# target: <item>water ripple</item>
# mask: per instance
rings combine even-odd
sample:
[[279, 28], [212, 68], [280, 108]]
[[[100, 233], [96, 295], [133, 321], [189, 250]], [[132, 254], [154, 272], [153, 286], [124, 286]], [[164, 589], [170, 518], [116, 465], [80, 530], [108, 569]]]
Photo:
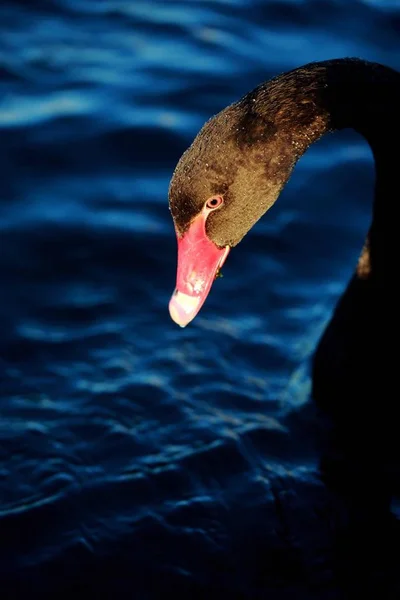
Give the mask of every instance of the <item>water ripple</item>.
[[340, 599], [340, 589], [333, 572], [332, 553], [346, 518], [320, 479], [316, 431], [319, 421], [310, 398], [310, 360], [317, 341], [355, 265], [371, 215], [373, 176], [371, 151], [359, 136], [346, 131], [321, 141], [304, 156], [276, 206], [233, 251], [200, 316], [183, 331], [170, 322], [166, 305], [175, 282], [176, 240], [167, 204], [169, 179], [177, 161], [205, 120], [265, 79], [309, 61], [354, 54], [399, 68], [399, 6], [394, 0], [326, 1], [199, 0], [195, 2], [58, 0], [54, 2], [16, 0], [0, 6], [0, 209], [2, 301], [0, 305], [0, 580], [3, 598], [27, 598], [34, 588], [43, 599], [59, 594], [61, 580], [66, 595], [105, 595], [151, 600], [171, 588], [176, 598], [219, 598]]

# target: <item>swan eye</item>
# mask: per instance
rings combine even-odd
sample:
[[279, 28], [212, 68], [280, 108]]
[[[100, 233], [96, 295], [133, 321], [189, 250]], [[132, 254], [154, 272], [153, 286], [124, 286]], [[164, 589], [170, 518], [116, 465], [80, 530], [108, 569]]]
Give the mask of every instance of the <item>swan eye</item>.
[[215, 209], [217, 208], [223, 204], [223, 198], [220, 196], [216, 196], [208, 199], [206, 203], [206, 207], [210, 209]]

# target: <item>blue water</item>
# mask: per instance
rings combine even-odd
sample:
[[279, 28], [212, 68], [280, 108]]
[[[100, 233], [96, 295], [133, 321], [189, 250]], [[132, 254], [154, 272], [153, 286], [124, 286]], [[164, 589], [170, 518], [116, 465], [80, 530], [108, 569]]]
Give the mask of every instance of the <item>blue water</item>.
[[[232, 253], [198, 318], [183, 331], [169, 319], [167, 304], [175, 282], [176, 242], [167, 202], [168, 184], [177, 161], [206, 119], [259, 83], [283, 71], [314, 60], [354, 55], [400, 68], [400, 3], [396, 0], [251, 0], [62, 0], [2, 1], [0, 9], [0, 269], [2, 296], [0, 304], [0, 583], [1, 599], [50, 598], [65, 591], [66, 597], [158, 599], [170, 592], [174, 598], [262, 599], [283, 600], [358, 598], [338, 573], [337, 532], [346, 525], [346, 510], [320, 478], [320, 454], [316, 440], [318, 418], [310, 393], [309, 365], [316, 343], [354, 268], [371, 216], [373, 167], [370, 149], [358, 135], [347, 131], [323, 139], [302, 158], [277, 204]], [[391, 576], [381, 564], [373, 583], [384, 588]]]

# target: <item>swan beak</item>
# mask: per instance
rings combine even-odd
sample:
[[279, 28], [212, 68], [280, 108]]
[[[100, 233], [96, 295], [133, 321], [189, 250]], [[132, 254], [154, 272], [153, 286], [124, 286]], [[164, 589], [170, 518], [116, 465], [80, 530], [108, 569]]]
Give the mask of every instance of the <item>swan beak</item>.
[[177, 233], [178, 254], [176, 287], [169, 303], [170, 316], [174, 322], [183, 327], [193, 320], [200, 310], [206, 299], [213, 283], [229, 252], [230, 247], [219, 248], [207, 237], [205, 225], [206, 216], [203, 212], [194, 219], [186, 232], [180, 237]]

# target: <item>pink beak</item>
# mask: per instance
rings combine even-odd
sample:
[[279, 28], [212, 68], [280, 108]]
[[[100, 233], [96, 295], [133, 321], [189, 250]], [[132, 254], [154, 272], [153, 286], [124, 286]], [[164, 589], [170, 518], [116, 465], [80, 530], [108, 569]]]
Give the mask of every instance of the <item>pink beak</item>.
[[181, 238], [177, 234], [178, 252], [178, 259], [176, 287], [169, 304], [170, 317], [181, 327], [185, 327], [196, 316], [207, 297], [217, 273], [224, 263], [231, 247], [219, 248], [206, 235], [205, 223], [209, 212], [202, 211], [192, 222], [189, 228]]

